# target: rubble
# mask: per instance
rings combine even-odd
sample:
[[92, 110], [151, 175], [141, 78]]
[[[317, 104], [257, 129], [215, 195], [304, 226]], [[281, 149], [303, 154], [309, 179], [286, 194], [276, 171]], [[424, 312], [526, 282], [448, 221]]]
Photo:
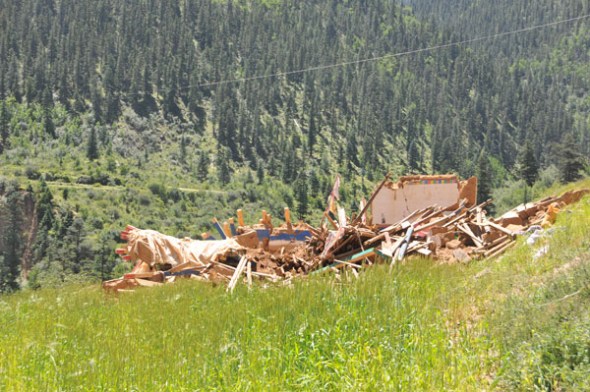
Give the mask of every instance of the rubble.
[[139, 286], [159, 286], [184, 277], [226, 285], [231, 292], [241, 280], [251, 286], [254, 280], [282, 281], [289, 282], [295, 277], [328, 271], [350, 270], [356, 276], [359, 269], [377, 262], [394, 265], [414, 255], [436, 259], [444, 263], [461, 262], [466, 263], [474, 259], [491, 258], [498, 256], [514, 245], [516, 236], [539, 225], [545, 227], [555, 222], [556, 215], [563, 206], [577, 202], [590, 191], [586, 189], [568, 192], [559, 197], [552, 197], [519, 206], [496, 219], [487, 216], [485, 209], [491, 199], [475, 206], [476, 178], [461, 183], [453, 176], [406, 177], [399, 184], [447, 185], [446, 189], [457, 188], [450, 194], [460, 198], [446, 197], [442, 207], [436, 204], [401, 213], [402, 218], [385, 226], [382, 220], [374, 225], [366, 215], [370, 206], [375, 207], [382, 189], [392, 189], [388, 175], [367, 202], [363, 202], [358, 216], [348, 217], [344, 209], [337, 206], [339, 177], [330, 196], [324, 218], [317, 228], [303, 222], [291, 223], [289, 208], [285, 208], [284, 222], [275, 228], [271, 216], [264, 210], [258, 224], [245, 226], [241, 210], [237, 210], [238, 226], [230, 219], [222, 225], [214, 218], [213, 223], [222, 240], [216, 240], [207, 233], [202, 234], [203, 240], [179, 239], [149, 230], [142, 230], [129, 225], [120, 235], [127, 242], [126, 246], [115, 251], [125, 260], [136, 263], [133, 271], [120, 278], [104, 282], [103, 288], [117, 292], [128, 291]]

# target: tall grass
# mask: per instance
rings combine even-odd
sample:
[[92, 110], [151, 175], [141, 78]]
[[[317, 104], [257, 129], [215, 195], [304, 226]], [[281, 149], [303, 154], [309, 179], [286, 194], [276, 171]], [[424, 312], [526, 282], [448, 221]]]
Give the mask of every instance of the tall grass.
[[455, 316], [464, 303], [456, 289], [463, 282], [461, 268], [435, 266], [425, 261], [416, 261], [390, 272], [385, 268], [375, 269], [354, 282], [339, 283], [331, 278], [317, 278], [298, 283], [293, 287], [274, 287], [249, 291], [242, 287], [230, 297], [222, 288], [188, 282], [116, 297], [107, 297], [96, 287], [22, 294], [3, 299], [1, 317], [3, 327], [0, 381], [4, 390], [133, 390], [252, 389], [256, 390], [325, 389], [375, 390], [379, 389], [444, 388], [460, 389], [467, 384], [476, 385], [489, 363], [478, 358], [480, 352], [486, 352], [490, 343], [487, 337], [456, 321]]
[[[468, 265], [439, 265], [427, 260], [413, 259], [390, 270], [387, 266], [371, 268], [357, 279], [351, 277], [315, 276], [288, 287], [257, 287], [250, 291], [242, 285], [230, 296], [223, 287], [189, 281], [110, 297], [94, 286], [20, 293], [0, 298], [0, 391], [68, 390], [155, 390], [159, 391], [218, 390], [464, 390], [557, 388], [583, 386], [584, 372], [589, 370], [590, 351], [558, 350], [561, 343], [585, 345], [590, 341], [584, 327], [590, 325], [586, 268], [590, 250], [588, 237], [590, 206], [587, 199], [559, 218], [557, 231], [543, 243], [531, 248], [523, 244], [498, 260], [474, 262]], [[543, 245], [549, 245], [549, 254], [534, 260], [532, 255]]]

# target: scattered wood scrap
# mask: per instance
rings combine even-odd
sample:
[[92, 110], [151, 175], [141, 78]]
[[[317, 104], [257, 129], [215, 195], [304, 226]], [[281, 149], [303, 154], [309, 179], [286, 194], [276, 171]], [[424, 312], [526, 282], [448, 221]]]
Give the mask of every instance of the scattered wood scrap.
[[293, 278], [316, 272], [349, 270], [356, 276], [362, 267], [381, 262], [393, 265], [415, 255], [452, 263], [499, 256], [515, 244], [515, 237], [535, 225], [549, 226], [554, 223], [556, 214], [565, 206], [579, 201], [590, 190], [584, 189], [522, 205], [495, 219], [487, 216], [485, 208], [492, 200], [470, 207], [464, 199], [451, 208], [434, 205], [413, 212], [398, 222], [385, 227], [368, 223], [363, 217], [367, 210], [363, 209], [357, 217], [348, 218], [342, 208], [336, 208], [336, 217], [329, 208], [321, 225], [317, 228], [303, 222], [296, 224], [291, 221], [289, 209], [285, 208], [285, 222], [275, 227], [271, 215], [264, 210], [258, 224], [245, 227], [242, 210], [237, 211], [237, 228], [232, 218], [222, 224], [215, 219], [213, 223], [222, 239], [217, 241], [207, 233], [202, 234], [205, 240], [179, 239], [149, 230], [142, 230], [129, 225], [121, 234], [121, 238], [127, 241], [126, 245], [116, 251], [124, 260], [136, 263], [133, 271], [120, 278], [104, 282], [103, 288], [116, 292], [127, 292], [139, 287], [154, 287], [186, 278], [227, 285], [230, 293], [241, 283], [251, 286], [255, 280], [290, 283]]

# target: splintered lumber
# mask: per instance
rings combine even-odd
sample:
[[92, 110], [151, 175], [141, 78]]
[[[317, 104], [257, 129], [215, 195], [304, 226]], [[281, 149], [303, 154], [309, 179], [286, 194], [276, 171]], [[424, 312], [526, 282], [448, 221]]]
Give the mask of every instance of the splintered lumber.
[[370, 248], [354, 255], [350, 256], [350, 258], [347, 258], [343, 261], [346, 261], [350, 263], [354, 263], [365, 259], [371, 257], [375, 256], [375, 248]]
[[248, 287], [251, 288], [252, 284], [252, 262], [248, 262], [247, 265], [247, 277]]
[[393, 262], [393, 257], [398, 248], [400, 247], [405, 240], [405, 237], [399, 237], [394, 244], [382, 244], [382, 246], [380, 252], [384, 255], [392, 259]]
[[324, 212], [324, 215], [330, 223], [335, 230], [338, 230], [339, 228], [338, 224], [332, 218], [329, 213], [330, 212]]
[[513, 238], [515, 236], [513, 232], [507, 229], [500, 225], [495, 223], [485, 219], [484, 224], [492, 227], [496, 229]]
[[488, 258], [493, 258], [499, 255], [504, 252], [508, 249], [516, 244], [516, 241], [511, 241], [507, 243], [499, 246], [498, 246], [496, 250], [491, 253], [487, 253], [483, 255]]
[[469, 225], [461, 223], [456, 225], [457, 228], [468, 236], [475, 244], [478, 248], [480, 248], [484, 246], [484, 244], [481, 238], [477, 237], [468, 226]]
[[341, 268], [347, 265], [356, 263], [358, 262], [375, 256], [376, 254], [375, 248], [371, 248], [359, 253], [354, 254], [341, 260], [341, 259], [334, 260], [334, 263], [313, 272], [313, 274], [320, 273], [332, 269], [336, 269]]
[[413, 233], [413, 226], [409, 226], [408, 230], [401, 246], [398, 253], [397, 258], [398, 261], [401, 261], [404, 257], [408, 248], [411, 237]]
[[137, 278], [135, 278], [135, 282], [140, 286], [145, 287], [153, 287], [162, 286], [163, 284], [164, 283], [156, 282], [149, 280]]
[[337, 252], [344, 248], [348, 245], [354, 240], [357, 238], [353, 236], [349, 236], [349, 237], [336, 247], [333, 252], [335, 254], [337, 254]]
[[214, 218], [213, 217], [212, 222], [222, 239], [227, 239], [227, 237], [223, 229], [216, 218]]
[[[525, 232], [536, 222], [546, 221], [551, 212], [553, 217], [563, 205], [575, 202], [589, 191], [584, 190], [519, 206], [498, 219], [487, 218], [483, 209], [491, 200], [469, 208], [462, 199], [454, 211], [434, 205], [411, 212], [398, 222], [385, 228], [378, 224], [373, 225], [363, 220], [366, 208], [357, 216], [347, 217], [344, 209], [334, 204], [329, 211], [337, 211], [338, 218], [328, 214], [329, 220], [336, 230], [328, 230], [325, 223], [316, 228], [304, 222], [292, 223], [289, 209], [285, 208], [284, 222], [277, 228], [272, 227], [272, 216], [264, 211], [259, 225], [245, 226], [242, 211], [237, 211], [238, 228], [231, 217], [223, 226], [214, 217], [213, 222], [223, 240], [196, 241], [171, 237], [151, 230], [141, 230], [129, 225], [120, 234], [128, 243], [115, 251], [123, 260], [134, 260], [136, 264], [132, 272], [103, 283], [104, 289], [118, 292], [143, 286], [153, 287], [185, 278], [227, 284], [227, 291], [233, 291], [241, 279], [251, 287], [254, 277], [290, 283], [296, 277], [326, 271], [336, 271], [349, 266], [355, 277], [364, 266], [390, 259], [392, 265], [410, 255], [421, 255], [445, 260], [466, 262], [475, 257], [496, 257], [515, 245], [515, 232]], [[382, 188], [383, 182], [371, 198]], [[370, 206], [370, 201], [362, 207]], [[377, 253], [384, 258], [376, 258]]]
[[335, 259], [334, 262], [337, 263], [348, 266], [359, 269], [363, 268], [362, 267], [361, 265], [351, 263], [346, 261], [338, 260]]
[[238, 280], [244, 269], [248, 260], [246, 256], [244, 254], [240, 260], [232, 277], [228, 286], [227, 291], [233, 292], [234, 289], [238, 281]]
[[426, 212], [419, 217], [418, 220], [412, 223], [413, 226], [416, 227], [422, 224], [439, 215], [443, 212], [435, 206], [433, 206], [428, 208]]

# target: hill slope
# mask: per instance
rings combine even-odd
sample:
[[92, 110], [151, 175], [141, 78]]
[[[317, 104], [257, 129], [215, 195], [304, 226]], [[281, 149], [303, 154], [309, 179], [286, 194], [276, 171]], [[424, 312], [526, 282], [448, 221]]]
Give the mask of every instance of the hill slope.
[[[578, 389], [587, 387], [590, 339], [587, 332], [590, 325], [588, 284], [590, 201], [588, 197], [561, 214], [552, 233], [532, 248], [523, 242], [500, 259], [461, 265], [436, 265], [429, 261], [413, 259], [392, 269], [377, 267], [364, 272], [359, 279], [334, 280], [331, 275], [298, 282], [292, 287], [239, 288], [232, 297], [223, 288], [188, 282], [109, 298], [96, 287], [44, 290], [1, 297], [0, 318], [4, 329], [0, 339], [0, 384], [2, 390], [77, 389], [108, 389], [173, 390], [212, 389], [230, 390], [269, 389], [439, 390], [524, 389]], [[541, 257], [533, 256], [546, 246], [549, 251]]]

